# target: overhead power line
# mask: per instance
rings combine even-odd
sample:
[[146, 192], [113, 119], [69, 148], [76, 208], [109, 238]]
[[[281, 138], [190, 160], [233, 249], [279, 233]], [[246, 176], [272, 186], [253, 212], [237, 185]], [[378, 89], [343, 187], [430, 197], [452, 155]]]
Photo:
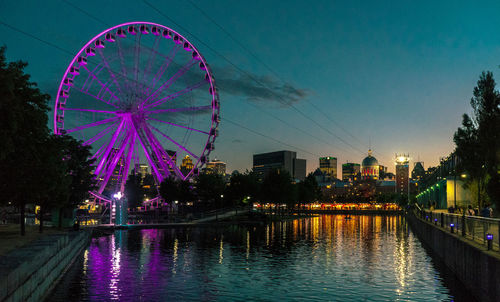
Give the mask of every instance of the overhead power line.
[[[244, 50], [253, 58], [263, 66], [279, 80], [283, 83], [285, 82], [278, 73], [257, 56], [257, 55], [235, 37], [214, 19], [201, 8], [197, 5], [191, 0], [187, 1], [196, 9], [206, 18], [210, 21], [215, 25]], [[327, 115], [324, 111], [319, 108], [313, 103], [309, 101], [308, 103], [317, 111], [323, 115], [326, 119], [333, 123], [344, 132], [352, 138], [356, 140], [364, 147], [364, 143], [352, 134], [339, 123]], [[297, 92], [294, 86], [290, 87]]]
[[[342, 148], [316, 136], [290, 123], [289, 123], [282, 119], [274, 115], [269, 112], [264, 110], [258, 106], [248, 103], [250, 105], [260, 111], [272, 117], [281, 122], [289, 127], [293, 128], [321, 142], [331, 146], [341, 151], [348, 152]], [[110, 26], [105, 21], [95, 16], [89, 12], [70, 2], [66, 0], [60, 0], [62, 1], [70, 6], [96, 21], [106, 26]], [[176, 22], [169, 18], [169, 20], [175, 24], [180, 27]], [[255, 56], [253, 56], [263, 64], [266, 64], [261, 61]], [[205, 46], [209, 46], [201, 41]], [[224, 89], [222, 86], [221, 88], [223, 91]], [[195, 38], [199, 40], [196, 36]], [[212, 48], [211, 50], [215, 52]], [[148, 4], [150, 3], [145, 3]], [[169, 16], [164, 16], [167, 17]]]
[[311, 122], [321, 129], [328, 133], [350, 147], [352, 149], [362, 154], [366, 154], [365, 153], [337, 135], [310, 117], [295, 106], [284, 100], [282, 96], [276, 93], [269, 87], [257, 79], [249, 73], [243, 70], [238, 66], [226, 57], [210, 46], [202, 40], [164, 13], [146, 0], [143, 0], [143, 2], [154, 10], [161, 15], [180, 28], [189, 35], [193, 37], [210, 50], [215, 54], [223, 59], [237, 70], [259, 85], [267, 89], [278, 98], [283, 105], [288, 106], [298, 113], [303, 117]]
[[280, 140], [274, 138], [262, 133], [258, 132], [238, 123], [233, 121], [226, 118], [222, 118], [222, 120], [223, 120], [239, 127], [248, 131], [252, 133], [263, 137], [276, 142], [285, 146], [293, 148], [294, 150], [298, 150], [309, 154], [318, 157], [320, 156], [316, 154], [306, 150], [284, 142]]
[[4, 25], [4, 26], [9, 28], [17, 32], [27, 36], [38, 41], [54, 48], [60, 50], [60, 51], [70, 55], [74, 55], [72, 53], [58, 46], [57, 45], [47, 41], [39, 38], [27, 32], [8, 24], [2, 21], [0, 21], [0, 24]]
[[[275, 138], [257, 131], [249, 128], [236, 122], [230, 120], [226, 118], [222, 119], [230, 123], [248, 131], [254, 134], [261, 136], [278, 143], [312, 155], [317, 157], [318, 155], [306, 150], [287, 143]], [[4, 22], [0, 21], [0, 25], [1, 24], [13, 30], [38, 41], [56, 49], [67, 54], [74, 55], [69, 51], [49, 42], [43, 39], [37, 37], [25, 31]]]

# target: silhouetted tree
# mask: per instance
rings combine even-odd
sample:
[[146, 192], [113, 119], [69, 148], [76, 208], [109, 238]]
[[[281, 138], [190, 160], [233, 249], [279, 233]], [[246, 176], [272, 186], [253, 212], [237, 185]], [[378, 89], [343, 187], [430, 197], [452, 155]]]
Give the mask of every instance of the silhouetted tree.
[[474, 89], [471, 103], [474, 113], [471, 119], [467, 114], [463, 114], [462, 126], [455, 132], [454, 139], [456, 146], [455, 152], [460, 159], [459, 170], [469, 173], [468, 184], [477, 183], [477, 191], [478, 205], [481, 206], [481, 192], [486, 189], [490, 199], [496, 202], [500, 206], [500, 178], [499, 174], [500, 157], [499, 153], [500, 147], [500, 94], [496, 89], [496, 85], [491, 72], [483, 72]]
[[215, 208], [220, 208], [222, 205], [222, 200], [221, 196], [224, 192], [225, 184], [224, 180], [221, 175], [215, 174], [200, 174], [196, 180], [196, 187], [195, 192], [200, 201], [206, 204], [211, 204]]
[[256, 173], [247, 171], [247, 172], [243, 174], [237, 173], [231, 176], [230, 182], [226, 189], [224, 194], [231, 203], [232, 204], [237, 206], [241, 205], [244, 201], [249, 202], [256, 201], [258, 196], [259, 190], [260, 185]]
[[296, 192], [292, 184], [292, 180], [291, 176], [289, 172], [285, 170], [278, 170], [276, 169], [269, 172], [264, 178], [262, 183], [260, 195], [260, 199], [265, 202], [274, 203], [277, 205], [280, 204], [289, 204], [296, 200], [295, 193]]
[[128, 205], [131, 209], [142, 205], [142, 202], [144, 198], [144, 191], [141, 183], [142, 181], [142, 174], [134, 171], [128, 176], [125, 186], [124, 192], [128, 202]]
[[33, 169], [34, 160], [41, 160], [39, 156], [49, 132], [47, 125], [47, 118], [49, 95], [41, 93], [36, 84], [30, 81], [30, 76], [23, 71], [28, 64], [22, 61], [12, 62], [7, 62], [5, 55], [6, 47], [0, 47], [0, 168], [0, 200], [5, 203], [11, 202], [20, 208], [20, 223], [21, 235], [25, 234], [24, 216], [25, 216], [25, 204], [37, 197], [38, 193], [32, 190], [35, 184], [43, 175]]

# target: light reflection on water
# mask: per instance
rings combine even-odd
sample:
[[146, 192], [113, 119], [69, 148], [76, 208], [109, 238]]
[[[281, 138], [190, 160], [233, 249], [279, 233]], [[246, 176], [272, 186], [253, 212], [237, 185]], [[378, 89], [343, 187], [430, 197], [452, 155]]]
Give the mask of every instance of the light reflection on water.
[[231, 226], [215, 228], [205, 228], [117, 231], [112, 235], [93, 239], [91, 244], [52, 295], [47, 301], [104, 301], [111, 300], [134, 301], [163, 301], [170, 300], [187, 301], [243, 301], [254, 300], [275, 301], [279, 300], [350, 301], [471, 301], [471, 297], [461, 290], [462, 286], [431, 259], [400, 216], [351, 216], [350, 220], [340, 215], [322, 215], [322, 216], [275, 223], [257, 227]]

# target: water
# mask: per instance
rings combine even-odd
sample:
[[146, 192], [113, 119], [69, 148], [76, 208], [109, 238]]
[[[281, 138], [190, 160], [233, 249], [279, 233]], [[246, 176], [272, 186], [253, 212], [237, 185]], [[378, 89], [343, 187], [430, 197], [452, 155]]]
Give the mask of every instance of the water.
[[350, 220], [341, 215], [323, 215], [318, 217], [275, 223], [260, 227], [234, 226], [205, 228], [117, 231], [112, 235], [93, 239], [90, 246], [77, 260], [47, 301], [276, 301], [473, 301], [460, 283], [432, 258], [409, 229], [402, 216], [352, 216]]

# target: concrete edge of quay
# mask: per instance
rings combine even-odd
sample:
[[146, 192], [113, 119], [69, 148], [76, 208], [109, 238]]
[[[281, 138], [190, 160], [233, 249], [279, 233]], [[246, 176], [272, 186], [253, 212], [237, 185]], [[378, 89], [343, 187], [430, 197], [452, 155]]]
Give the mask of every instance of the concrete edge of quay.
[[0, 257], [0, 297], [0, 301], [43, 301], [60, 279], [64, 273], [72, 264], [79, 254], [88, 246], [91, 236], [91, 230], [84, 230], [80, 231], [71, 231], [65, 234], [48, 235], [25, 246], [12, 251], [6, 255]]
[[500, 301], [500, 253], [492, 251], [487, 251], [487, 248], [462, 237], [458, 234], [452, 234], [431, 223], [419, 219], [411, 212], [407, 214], [408, 221], [412, 230], [420, 240], [432, 250], [455, 275], [464, 285], [471, 294], [479, 301]]

